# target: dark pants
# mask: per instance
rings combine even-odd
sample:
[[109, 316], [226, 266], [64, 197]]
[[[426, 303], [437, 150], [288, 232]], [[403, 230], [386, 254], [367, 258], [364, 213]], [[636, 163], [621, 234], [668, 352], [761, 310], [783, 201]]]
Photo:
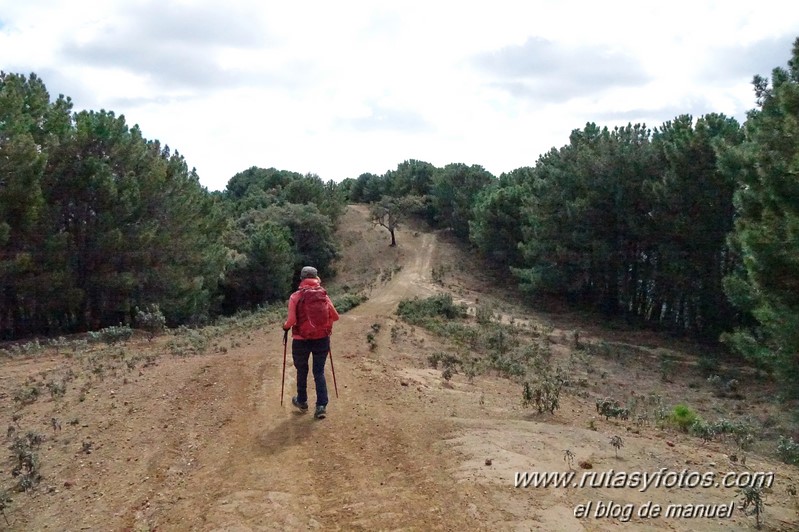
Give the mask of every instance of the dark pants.
[[300, 403], [307, 403], [307, 380], [309, 369], [309, 355], [312, 355], [312, 370], [316, 391], [316, 406], [325, 406], [329, 403], [325, 375], [325, 367], [326, 359], [330, 349], [330, 337], [313, 340], [292, 340], [292, 354], [294, 365], [297, 371], [297, 398]]

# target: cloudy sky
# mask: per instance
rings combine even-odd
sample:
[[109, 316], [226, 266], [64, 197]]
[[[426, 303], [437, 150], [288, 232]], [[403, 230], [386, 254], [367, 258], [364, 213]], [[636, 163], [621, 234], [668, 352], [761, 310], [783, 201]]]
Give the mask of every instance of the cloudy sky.
[[793, 40], [799, 35], [799, 9], [789, 9], [785, 1], [593, 1], [543, 0], [513, 1], [328, 1], [196, 0], [172, 1], [0, 0], [0, 68], [7, 72], [38, 73], [53, 97], [62, 94], [72, 97], [76, 109], [111, 110], [139, 126], [147, 139], [157, 139], [182, 153], [208, 189], [223, 189], [232, 175], [253, 165], [314, 174], [337, 181], [366, 172], [381, 174], [407, 159], [421, 159], [440, 167], [452, 162], [481, 165], [495, 175], [532, 164], [544, 151], [567, 144], [569, 132], [590, 121], [610, 126], [641, 122], [653, 127], [682, 113], [722, 112], [742, 120], [755, 103], [750, 83], [754, 73], [769, 75], [773, 67], [786, 65]]

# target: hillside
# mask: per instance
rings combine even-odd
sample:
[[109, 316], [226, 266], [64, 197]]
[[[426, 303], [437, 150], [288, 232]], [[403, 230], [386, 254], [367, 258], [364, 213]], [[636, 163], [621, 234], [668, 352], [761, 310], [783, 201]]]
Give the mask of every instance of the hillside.
[[[774, 457], [774, 430], [791, 427], [790, 415], [769, 399], [774, 390], [741, 377], [743, 393], [715, 394], [698, 369], [701, 351], [648, 333], [604, 329], [569, 314], [532, 314], [507, 298], [448, 236], [418, 227], [398, 233], [398, 248], [388, 248], [388, 233], [369, 224], [364, 207], [350, 206], [338, 234], [344, 245], [331, 293], [362, 292], [370, 299], [341, 316], [332, 340], [338, 397], [327, 365], [331, 400], [326, 419], [319, 421], [290, 407], [295, 375], [288, 356], [283, 406], [280, 397], [283, 356], [281, 311], [241, 317], [200, 331], [183, 330], [149, 341], [143, 336], [117, 345], [66, 343], [60, 347], [35, 348], [0, 362], [0, 419], [8, 428], [6, 446], [31, 431], [44, 440], [34, 445], [42, 478], [34, 491], [13, 494], [0, 526], [13, 530], [662, 530], [754, 530], [755, 519], [736, 509], [730, 518], [594, 517], [599, 501], [639, 510], [645, 503], [727, 505], [741, 498], [733, 488], [623, 487], [516, 488], [516, 472], [582, 471], [656, 472], [664, 468], [680, 472], [775, 472], [773, 485], [765, 491], [765, 530], [794, 530], [799, 526], [797, 490], [799, 471]], [[522, 385], [489, 368], [471, 375], [460, 372], [447, 379], [428, 362], [432, 354], [446, 352], [469, 355], [428, 330], [402, 322], [394, 312], [402, 299], [448, 293], [469, 307], [469, 324], [481, 308], [494, 308], [494, 320], [519, 328], [518, 341], [551, 343], [552, 364], [566, 367], [569, 383], [560, 395], [560, 407], [551, 414], [522, 406]], [[708, 441], [646, 419], [607, 419], [597, 412], [596, 400], [610, 397], [628, 405], [634, 397], [666, 410], [683, 401], [708, 419], [745, 417], [759, 423], [757, 438], [743, 453], [728, 436]], [[14, 486], [12, 449], [0, 472], [1, 487]], [[575, 507], [593, 501], [590, 518], [575, 518]], [[608, 442], [616, 435], [624, 442], [617, 450]]]

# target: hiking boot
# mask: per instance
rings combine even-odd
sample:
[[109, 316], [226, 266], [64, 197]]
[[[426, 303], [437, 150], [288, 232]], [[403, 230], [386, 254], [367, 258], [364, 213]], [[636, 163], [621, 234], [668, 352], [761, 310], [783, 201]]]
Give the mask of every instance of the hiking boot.
[[292, 404], [297, 408], [303, 411], [307, 411], [308, 410], [308, 406], [307, 402], [303, 402], [303, 403], [299, 402], [296, 396], [295, 396], [293, 397], [292, 398]]
[[324, 419], [326, 415], [326, 406], [324, 405], [320, 405], [316, 407], [314, 417], [318, 419]]

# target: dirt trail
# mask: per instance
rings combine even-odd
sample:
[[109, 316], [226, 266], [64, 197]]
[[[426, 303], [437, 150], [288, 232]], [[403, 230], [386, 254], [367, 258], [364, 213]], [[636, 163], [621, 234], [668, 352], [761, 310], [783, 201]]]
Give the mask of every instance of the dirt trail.
[[[375, 319], [392, 313], [400, 298], [430, 290], [419, 282], [428, 280], [436, 236], [426, 232], [407, 250], [407, 263], [370, 300], [340, 318], [331, 341], [340, 397], [336, 399], [329, 363], [327, 377], [331, 399], [328, 418], [320, 421], [294, 411], [289, 402], [294, 389], [294, 375], [289, 352], [284, 405], [280, 407], [279, 398], [282, 364], [282, 330], [263, 331], [253, 342], [264, 348], [236, 353], [222, 366], [212, 363], [209, 368], [217, 387], [230, 393], [217, 396], [211, 405], [191, 399], [187, 408], [196, 408], [195, 416], [210, 406], [217, 412], [230, 412], [225, 425], [196, 458], [196, 467], [182, 476], [179, 486], [166, 482], [162, 490], [170, 496], [150, 503], [150, 508], [131, 516], [130, 526], [143, 522], [156, 522], [165, 529], [184, 528], [207, 530], [284, 530], [288, 529], [367, 530], [404, 529], [427, 530], [483, 529], [470, 511], [483, 496], [474, 486], [455, 482], [450, 471], [456, 467], [453, 454], [443, 443], [454, 428], [445, 416], [420, 415], [394, 396], [404, 389], [379, 353], [369, 353], [364, 339]], [[174, 459], [167, 456], [153, 469], [169, 469]], [[309, 378], [311, 404], [315, 395]]]
[[[290, 403], [295, 381], [289, 353], [283, 406], [279, 405], [283, 356], [282, 331], [277, 324], [228, 339], [228, 351], [183, 358], [163, 356], [154, 367], [94, 383], [80, 400], [38, 402], [26, 410], [21, 423], [47, 427], [51, 414], [67, 419], [80, 412], [80, 421], [49, 437], [44, 472], [47, 485], [29, 495], [17, 495], [10, 513], [12, 530], [190, 530], [213, 531], [289, 530], [748, 530], [753, 521], [738, 512], [730, 519], [650, 519], [574, 518], [574, 506], [594, 500], [639, 506], [645, 503], [729, 504], [733, 490], [582, 488], [516, 489], [513, 484], [516, 471], [566, 471], [565, 449], [598, 471], [656, 471], [662, 467], [703, 471], [740, 469], [720, 443], [699, 444], [697, 438], [596, 418], [593, 401], [574, 393], [563, 397], [556, 415], [537, 415], [521, 408], [519, 384], [486, 373], [470, 381], [458, 374], [448, 382], [427, 365], [427, 356], [437, 350], [451, 349], [433, 336], [394, 320], [394, 309], [403, 298], [428, 295], [445, 289], [431, 280], [432, 267], [464, 259], [433, 232], [402, 233], [399, 248], [387, 251], [385, 234], [368, 232], [368, 211], [362, 207], [351, 207], [347, 220], [353, 245], [371, 249], [365, 260], [379, 256], [385, 266], [367, 301], [344, 315], [335, 326], [332, 345], [339, 395], [336, 399], [329, 363], [326, 369], [331, 400], [324, 421], [296, 412]], [[780, 470], [768, 509], [770, 530], [792, 530], [797, 523], [796, 502], [785, 490], [795, 483], [794, 470], [751, 456], [747, 468], [754, 471]], [[11, 386], [19, 386], [24, 374], [69, 367], [69, 361], [55, 356], [6, 363], [0, 376], [0, 399], [11, 403]], [[651, 384], [650, 376], [625, 368], [601, 379], [606, 391], [619, 396]], [[491, 293], [471, 291], [472, 279], [453, 290], [457, 299], [474, 305], [476, 298], [489, 298]], [[617, 458], [608, 441], [612, 435], [623, 435], [625, 445]], [[358, 265], [347, 264], [349, 279], [361, 271]], [[567, 353], [566, 345], [555, 345], [555, 353]], [[375, 338], [373, 350], [366, 341], [370, 332]], [[79, 451], [88, 440], [92, 454]], [[315, 398], [310, 377], [309, 403]]]

